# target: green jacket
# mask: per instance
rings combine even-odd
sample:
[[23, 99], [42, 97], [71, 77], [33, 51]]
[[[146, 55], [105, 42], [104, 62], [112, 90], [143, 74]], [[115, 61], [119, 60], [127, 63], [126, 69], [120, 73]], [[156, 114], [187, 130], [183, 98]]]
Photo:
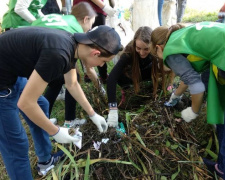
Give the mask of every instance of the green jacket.
[[207, 66], [210, 67], [210, 75], [208, 87], [207, 108], [207, 122], [213, 124], [223, 124], [224, 120], [225, 100], [225, 86], [218, 83], [212, 70], [212, 65], [216, 66], [225, 72], [225, 24], [209, 22], [202, 22], [179, 30], [172, 33], [164, 49], [163, 54], [164, 64], [167, 56], [174, 54], [186, 54], [195, 55], [201, 58], [197, 61], [192, 61], [191, 64], [196, 71], [199, 72], [203, 71]]
[[31, 26], [38, 26], [52, 28], [57, 29], [64, 30], [73, 34], [74, 33], [83, 33], [83, 30], [81, 26], [75, 17], [76, 16], [70, 15], [66, 15], [52, 14], [48, 14], [50, 15], [45, 15], [45, 16], [38, 19], [31, 24]]
[[[2, 29], [11, 28], [16, 28], [20, 26], [28, 26], [31, 24], [25, 20], [17, 14], [15, 13], [14, 9], [17, 2], [17, 0], [10, 0], [9, 5], [9, 9], [3, 17], [2, 25]], [[39, 10], [46, 4], [47, 0], [33, 0], [29, 6], [29, 8], [28, 9], [35, 18], [39, 18], [38, 10]]]

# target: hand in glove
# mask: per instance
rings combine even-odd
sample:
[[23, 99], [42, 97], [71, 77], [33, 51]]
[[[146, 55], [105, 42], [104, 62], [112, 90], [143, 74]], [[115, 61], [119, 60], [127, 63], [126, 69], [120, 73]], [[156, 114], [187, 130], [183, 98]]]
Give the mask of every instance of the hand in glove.
[[115, 15], [116, 11], [116, 10], [111, 7], [110, 6], [106, 4], [103, 8], [102, 10], [106, 13], [107, 13], [108, 16], [113, 17]]
[[108, 116], [107, 123], [109, 127], [117, 127], [118, 125], [118, 110], [116, 109], [111, 109], [109, 112]]
[[108, 127], [107, 122], [106, 124], [105, 118], [101, 116], [96, 113], [94, 115], [90, 117], [91, 116], [89, 116], [92, 121], [97, 127], [100, 133], [105, 132], [107, 131]]
[[66, 7], [62, 7], [61, 12], [61, 14], [68, 15], [67, 8]]
[[198, 116], [198, 114], [194, 113], [192, 109], [192, 107], [189, 107], [185, 109], [181, 112], [181, 117], [187, 122], [189, 123], [190, 122]]
[[106, 97], [106, 91], [104, 87], [101, 83], [99, 79], [97, 80], [98, 84], [98, 88], [97, 86], [99, 93], [103, 96], [101, 97]]
[[165, 102], [164, 105], [167, 106], [173, 107], [174, 106], [181, 100], [182, 96], [183, 95], [179, 96], [178, 96], [173, 93], [172, 94], [168, 102]]
[[54, 135], [52, 136], [55, 140], [56, 142], [61, 143], [66, 143], [77, 142], [81, 139], [70, 136], [68, 132], [69, 128], [67, 128], [59, 127], [59, 131]]

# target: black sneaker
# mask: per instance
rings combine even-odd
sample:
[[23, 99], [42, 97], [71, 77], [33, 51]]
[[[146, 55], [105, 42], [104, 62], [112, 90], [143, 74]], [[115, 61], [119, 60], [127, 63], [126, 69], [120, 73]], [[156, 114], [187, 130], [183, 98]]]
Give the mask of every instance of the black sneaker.
[[218, 164], [217, 163], [205, 158], [203, 158], [203, 161], [205, 165], [206, 165], [208, 170], [209, 170], [213, 175], [215, 171], [216, 173], [219, 177], [223, 178], [224, 173], [220, 170], [219, 171]]
[[45, 176], [48, 172], [49, 171], [53, 168], [54, 168], [54, 165], [64, 156], [64, 152], [60, 150], [61, 151], [59, 151], [56, 153], [51, 155], [51, 157], [49, 161], [40, 163], [37, 163], [37, 167], [38, 173], [40, 176]]

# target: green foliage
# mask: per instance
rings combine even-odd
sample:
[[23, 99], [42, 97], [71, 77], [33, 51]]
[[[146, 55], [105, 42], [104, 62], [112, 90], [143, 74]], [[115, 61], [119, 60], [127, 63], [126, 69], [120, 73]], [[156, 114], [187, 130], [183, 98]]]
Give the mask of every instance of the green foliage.
[[131, 11], [130, 13], [129, 9], [125, 9], [124, 12], [124, 19], [128, 21], [129, 19], [130, 21]]
[[185, 12], [182, 22], [191, 23], [193, 23], [205, 21], [216, 21], [218, 19], [217, 14], [218, 16], [218, 12], [216, 11], [213, 12], [199, 11], [195, 9], [191, 9], [187, 7], [185, 11]]

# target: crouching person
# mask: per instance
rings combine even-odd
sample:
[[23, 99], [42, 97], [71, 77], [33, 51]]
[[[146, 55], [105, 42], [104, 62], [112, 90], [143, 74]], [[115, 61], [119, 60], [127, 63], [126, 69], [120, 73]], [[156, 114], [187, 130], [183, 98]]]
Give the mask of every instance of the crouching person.
[[[122, 48], [118, 34], [112, 28], [105, 26], [100, 26], [89, 32], [73, 34], [59, 30], [37, 27], [30, 27], [15, 29], [4, 33], [0, 35], [0, 151], [10, 179], [33, 179], [28, 155], [28, 148], [29, 148], [27, 136], [19, 118], [19, 109], [30, 119], [32, 124], [41, 130], [36, 137], [36, 140], [42, 142], [40, 149], [48, 147], [51, 152], [51, 146], [44, 133], [51, 136], [59, 143], [70, 143], [78, 140], [68, 134], [68, 129], [55, 126], [48, 118], [38, 104], [38, 100], [49, 83], [64, 73], [65, 84], [70, 93], [87, 113], [100, 132], [106, 132], [108, 127], [104, 118], [96, 113], [91, 106], [85, 96], [77, 80], [75, 67], [76, 59], [82, 59], [89, 67], [99, 66], [103, 66], [105, 62], [110, 61]], [[44, 165], [51, 163], [52, 166], [59, 158], [45, 157], [43, 152], [43, 159], [38, 161], [39, 168], [40, 164]], [[24, 87], [23, 77], [28, 78], [28, 81]], [[35, 136], [34, 132], [31, 136]]]

